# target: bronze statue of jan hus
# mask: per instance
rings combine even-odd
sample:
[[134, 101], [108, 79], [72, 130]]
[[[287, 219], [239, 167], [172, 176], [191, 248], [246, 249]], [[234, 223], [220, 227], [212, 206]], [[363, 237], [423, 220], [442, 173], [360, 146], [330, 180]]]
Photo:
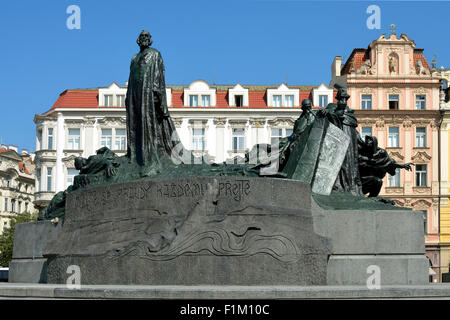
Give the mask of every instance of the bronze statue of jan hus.
[[127, 157], [148, 171], [159, 172], [162, 162], [171, 160], [172, 149], [180, 142], [174, 125], [169, 115], [165, 89], [165, 73], [163, 60], [159, 51], [150, 47], [152, 43], [150, 32], [143, 30], [136, 41], [141, 50], [131, 59], [130, 71], [126, 99], [127, 143]]

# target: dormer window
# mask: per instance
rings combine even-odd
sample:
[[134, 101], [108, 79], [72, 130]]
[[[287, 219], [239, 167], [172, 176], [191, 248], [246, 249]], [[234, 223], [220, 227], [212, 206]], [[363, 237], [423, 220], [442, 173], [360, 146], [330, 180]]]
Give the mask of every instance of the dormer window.
[[276, 89], [267, 89], [267, 98], [268, 106], [273, 107], [292, 107], [299, 106], [299, 89], [291, 89], [284, 84]]
[[211, 98], [210, 100], [210, 95], [201, 95], [202, 105], [202, 107], [208, 107], [212, 104], [210, 102]]
[[121, 94], [119, 95], [117, 95], [117, 106], [120, 107], [125, 107], [125, 95]]
[[243, 105], [243, 95], [236, 95], [234, 96], [235, 106], [238, 107], [244, 106]]
[[248, 106], [248, 89], [247, 89], [243, 87], [239, 84], [237, 84], [237, 85], [228, 91], [228, 100], [229, 106], [235, 107], [239, 107]]
[[274, 95], [273, 98], [273, 104], [272, 102], [273, 107], [281, 107], [282, 104], [281, 100], [282, 102], [282, 96], [280, 95]]
[[314, 106], [325, 107], [331, 102], [333, 101], [333, 89], [329, 87], [322, 83], [318, 88], [314, 88], [312, 93], [313, 99], [313, 104]]
[[190, 95], [189, 98], [189, 106], [193, 107], [197, 107], [198, 105], [198, 96], [196, 95]]
[[127, 89], [123, 87], [119, 87], [114, 81], [109, 87], [99, 89], [99, 104], [100, 106], [109, 107], [125, 107], [125, 98]]
[[104, 98], [104, 105], [108, 107], [114, 106], [113, 105], [113, 95], [105, 95]]
[[203, 107], [216, 106], [216, 89], [211, 89], [208, 83], [202, 80], [198, 80], [190, 84], [189, 88], [184, 89], [184, 106], [196, 107], [200, 106]]

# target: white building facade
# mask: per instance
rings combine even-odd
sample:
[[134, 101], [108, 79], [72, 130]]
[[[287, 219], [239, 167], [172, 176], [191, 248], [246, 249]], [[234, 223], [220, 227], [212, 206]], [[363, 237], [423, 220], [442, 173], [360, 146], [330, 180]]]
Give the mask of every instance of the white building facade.
[[[270, 143], [275, 139], [291, 135], [295, 120], [301, 115], [301, 100], [310, 98], [315, 106], [322, 105], [323, 101], [333, 102], [334, 90], [325, 85], [317, 86], [290, 86], [283, 84], [276, 86], [247, 86], [239, 84], [232, 86], [210, 85], [202, 80], [197, 80], [186, 86], [169, 85], [166, 89], [167, 102], [171, 116], [183, 145], [197, 156], [208, 154], [209, 159], [215, 162], [222, 162], [237, 156], [242, 156], [257, 143]], [[39, 208], [45, 207], [56, 192], [63, 191], [73, 183], [73, 177], [78, 174], [74, 164], [75, 157], [81, 156], [87, 158], [104, 145], [120, 156], [126, 154], [126, 122], [125, 105], [126, 87], [114, 83], [107, 87], [101, 88], [64, 91], [49, 111], [35, 116], [36, 132], [36, 182], [35, 205]]]

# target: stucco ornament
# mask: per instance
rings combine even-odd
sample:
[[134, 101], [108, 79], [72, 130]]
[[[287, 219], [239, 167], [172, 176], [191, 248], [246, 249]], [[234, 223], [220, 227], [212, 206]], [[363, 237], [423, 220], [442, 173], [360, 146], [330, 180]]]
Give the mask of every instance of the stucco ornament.
[[416, 73], [418, 75], [430, 75], [430, 71], [426, 68], [424, 67], [422, 61], [417, 59], [415, 67]]

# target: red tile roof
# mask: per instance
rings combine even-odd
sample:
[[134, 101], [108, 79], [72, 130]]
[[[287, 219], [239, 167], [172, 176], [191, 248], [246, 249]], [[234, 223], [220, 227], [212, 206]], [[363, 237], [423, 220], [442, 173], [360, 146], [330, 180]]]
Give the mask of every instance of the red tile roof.
[[369, 51], [368, 49], [360, 48], [354, 48], [352, 52], [342, 68], [341, 73], [342, 75], [347, 74], [351, 72], [352, 61], [353, 59], [353, 67], [355, 71], [360, 67], [363, 65], [365, 60], [369, 59]]
[[60, 108], [89, 108], [98, 107], [98, 89], [69, 89], [71, 90], [66, 90], [62, 93], [61, 93], [59, 97], [51, 109]]
[[[98, 89], [69, 89], [60, 94], [57, 100], [52, 107], [51, 110], [58, 108], [99, 108], [98, 97]], [[256, 89], [249, 90], [249, 108], [268, 108], [267, 101], [266, 90], [269, 88], [278, 88], [273, 86], [261, 86]], [[212, 108], [233, 108], [228, 103], [228, 90], [216, 90], [216, 106]], [[184, 90], [172, 90], [172, 103], [171, 107], [178, 108], [186, 107], [183, 100]], [[299, 101], [300, 106], [303, 99], [312, 99], [312, 88], [319, 86], [306, 86], [302, 88], [298, 86], [295, 88], [300, 88]], [[247, 107], [238, 107], [242, 109]]]
[[414, 68], [416, 66], [416, 62], [417, 60], [421, 60], [422, 61], [422, 65], [427, 68], [431, 71], [431, 69], [425, 57], [424, 58], [423, 51], [425, 49], [414, 49], [413, 58], [413, 64]]

